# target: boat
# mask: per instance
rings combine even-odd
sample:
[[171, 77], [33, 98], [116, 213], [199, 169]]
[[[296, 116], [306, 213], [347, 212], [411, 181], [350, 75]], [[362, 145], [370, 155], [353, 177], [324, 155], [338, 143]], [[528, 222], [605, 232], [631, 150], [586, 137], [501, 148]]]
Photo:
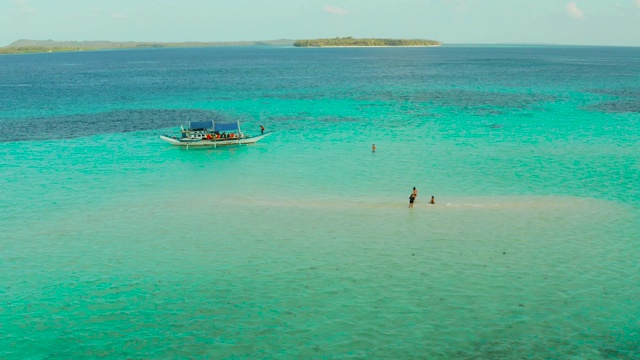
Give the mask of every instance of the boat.
[[203, 121], [189, 122], [186, 128], [181, 125], [181, 132], [180, 136], [160, 135], [161, 139], [173, 145], [191, 147], [189, 146], [206, 147], [212, 147], [253, 144], [271, 134], [271, 132], [264, 132], [260, 135], [248, 136], [241, 131], [239, 121], [228, 123], [217, 123], [213, 120], [208, 121]]

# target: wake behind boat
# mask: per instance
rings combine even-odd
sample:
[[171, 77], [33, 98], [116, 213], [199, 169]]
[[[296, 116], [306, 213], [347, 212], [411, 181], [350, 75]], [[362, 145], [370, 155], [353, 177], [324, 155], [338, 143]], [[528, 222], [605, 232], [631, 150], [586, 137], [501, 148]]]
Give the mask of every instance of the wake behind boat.
[[190, 147], [188, 146], [208, 146], [212, 147], [249, 144], [254, 143], [269, 135], [270, 132], [259, 134], [261, 135], [249, 136], [245, 135], [240, 129], [240, 125], [239, 121], [223, 124], [210, 120], [211, 121], [193, 122], [189, 122], [188, 127], [185, 129], [182, 125], [180, 137], [164, 135], [160, 136], [161, 139], [173, 145]]

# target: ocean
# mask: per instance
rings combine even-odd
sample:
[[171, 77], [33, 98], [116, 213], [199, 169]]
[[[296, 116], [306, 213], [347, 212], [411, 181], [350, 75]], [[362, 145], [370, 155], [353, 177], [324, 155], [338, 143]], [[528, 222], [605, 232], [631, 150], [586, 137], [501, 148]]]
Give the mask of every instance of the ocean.
[[[0, 359], [169, 359], [173, 358], [214, 359], [640, 359], [640, 48], [535, 46], [445, 46], [425, 48], [347, 48], [231, 47], [97, 51], [0, 56]], [[240, 122], [244, 133], [257, 135], [261, 124], [274, 133], [255, 145], [212, 149], [176, 148], [158, 139], [162, 134], [176, 135], [181, 124], [214, 118]], [[412, 187], [419, 191], [413, 209], [408, 208]]]

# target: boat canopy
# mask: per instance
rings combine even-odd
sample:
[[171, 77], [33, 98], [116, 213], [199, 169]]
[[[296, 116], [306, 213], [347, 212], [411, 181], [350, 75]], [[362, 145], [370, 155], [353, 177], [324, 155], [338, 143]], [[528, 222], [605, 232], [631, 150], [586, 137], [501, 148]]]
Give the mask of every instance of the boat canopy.
[[215, 131], [224, 131], [237, 130], [239, 129], [239, 125], [238, 122], [233, 123], [221, 124], [216, 123], [215, 126]]
[[211, 129], [215, 131], [228, 131], [239, 130], [239, 124], [238, 122], [222, 124], [218, 123], [214, 123], [214, 120], [208, 121], [195, 121], [189, 123], [189, 130]]
[[208, 129], [213, 129], [213, 120], [209, 120], [211, 121], [204, 121], [190, 122], [189, 125], [189, 130]]

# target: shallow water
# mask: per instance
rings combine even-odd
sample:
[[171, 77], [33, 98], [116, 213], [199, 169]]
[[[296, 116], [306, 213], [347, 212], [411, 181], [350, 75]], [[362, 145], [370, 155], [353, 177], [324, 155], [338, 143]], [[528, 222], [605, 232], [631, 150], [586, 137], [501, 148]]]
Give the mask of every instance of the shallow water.
[[[638, 50], [621, 48], [442, 48], [418, 49], [276, 49], [232, 48], [99, 52], [1, 57], [0, 134], [0, 229], [0, 303], [0, 358], [25, 358], [487, 358], [638, 358], [639, 350], [638, 260], [640, 231], [638, 134]], [[200, 120], [211, 111], [242, 118], [244, 132], [255, 133], [261, 123], [275, 133], [254, 146], [223, 149], [177, 149], [160, 142], [157, 135], [173, 132], [183, 120]], [[414, 209], [407, 208], [412, 186], [420, 190]], [[426, 204], [432, 194], [437, 204]]]

